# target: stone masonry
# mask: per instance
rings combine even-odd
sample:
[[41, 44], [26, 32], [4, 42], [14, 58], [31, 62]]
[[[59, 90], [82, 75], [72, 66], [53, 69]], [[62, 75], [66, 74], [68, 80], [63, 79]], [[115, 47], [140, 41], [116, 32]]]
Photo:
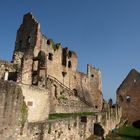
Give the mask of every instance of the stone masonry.
[[134, 123], [132, 122], [139, 121], [140, 119], [140, 102], [139, 104], [140, 100], [140, 73], [138, 72], [134, 69], [132, 69], [122, 83], [119, 87], [117, 91], [117, 102], [122, 108], [123, 118], [129, 122], [130, 123]]

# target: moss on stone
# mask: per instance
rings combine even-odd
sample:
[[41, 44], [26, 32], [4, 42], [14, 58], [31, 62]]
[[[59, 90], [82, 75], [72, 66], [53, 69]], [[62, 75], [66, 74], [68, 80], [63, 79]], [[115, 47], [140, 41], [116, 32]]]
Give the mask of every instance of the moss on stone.
[[94, 115], [94, 113], [92, 112], [78, 112], [76, 113], [59, 113], [49, 114], [49, 120], [62, 119], [68, 118], [71, 117], [79, 117], [77, 116], [81, 117], [79, 116], [85, 116]]
[[59, 96], [58, 100], [68, 100], [68, 98], [63, 95]]
[[21, 125], [23, 128], [27, 120], [28, 114], [28, 108], [25, 102], [23, 102], [21, 109]]
[[60, 48], [61, 46], [61, 44], [60, 43], [56, 44], [54, 42], [51, 38], [49, 41], [50, 41], [50, 46], [54, 51], [54, 52]]

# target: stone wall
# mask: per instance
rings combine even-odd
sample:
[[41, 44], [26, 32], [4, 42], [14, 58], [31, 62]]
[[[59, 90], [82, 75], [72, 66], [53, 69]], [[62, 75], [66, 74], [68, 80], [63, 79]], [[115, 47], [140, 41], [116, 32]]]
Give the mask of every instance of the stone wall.
[[[101, 136], [101, 132], [105, 138], [107, 134], [119, 125], [121, 117], [122, 116], [121, 109], [117, 107], [113, 108], [112, 107], [107, 111], [97, 113], [93, 116], [83, 116], [86, 117], [86, 121], [82, 121], [82, 117], [70, 118], [65, 118], [61, 120], [48, 120], [47, 122], [41, 123], [29, 123], [28, 126], [28, 131], [25, 127], [24, 132], [24, 133], [20, 138], [20, 140], [24, 139], [26, 140], [26, 137], [31, 140], [74, 140], [85, 140], [92, 137]], [[103, 129], [99, 128], [99, 132], [98, 130], [99, 136], [97, 133], [96, 124], [99, 124], [102, 128]]]
[[20, 134], [22, 131], [22, 125], [23, 127], [25, 122], [27, 112], [23, 112], [25, 111], [24, 101], [24, 97], [23, 97], [21, 88], [19, 86], [12, 82], [4, 81], [0, 81], [0, 139], [3, 140], [16, 140], [13, 138], [17, 136], [15, 135], [20, 135]]
[[119, 126], [122, 116], [122, 109], [120, 107], [116, 106], [111, 107], [107, 106], [109, 107], [105, 110], [100, 113], [102, 114], [97, 114], [97, 122], [98, 122], [100, 123], [104, 130], [104, 136], [105, 136], [111, 131], [117, 127]]
[[87, 106], [88, 107], [84, 106], [83, 107], [80, 103], [80, 105], [75, 106], [77, 105], [74, 106], [74, 105], [69, 106], [71, 105], [58, 105], [53, 107], [56, 108], [52, 111], [50, 112], [53, 113], [64, 113], [69, 112], [67, 113], [80, 112], [95, 112], [94, 108], [91, 108]]
[[48, 117], [50, 110], [50, 106], [49, 91], [45, 89], [40, 87], [40, 88], [35, 86], [21, 85], [20, 85], [22, 89], [23, 96], [26, 98], [24, 99], [26, 104], [28, 108], [28, 122], [37, 122], [46, 121]]
[[98, 110], [96, 109], [95, 108], [90, 106], [79, 97], [77, 92], [69, 89], [69, 88], [65, 86], [61, 83], [54, 79], [52, 79], [48, 78], [47, 81], [47, 88], [49, 92], [50, 90], [50, 113], [64, 113], [81, 112], [93, 112]]
[[132, 123], [136, 121], [139, 121], [140, 119], [140, 110], [139, 112], [140, 108], [140, 73], [138, 72], [134, 69], [132, 69], [124, 80], [120, 86], [117, 91], [117, 102], [122, 108], [123, 115], [123, 119], [128, 121], [128, 123]]
[[[98, 123], [102, 125], [105, 131], [104, 135], [105, 135], [114, 128], [119, 122], [121, 117], [121, 113], [119, 108], [108, 108], [108, 111], [100, 112], [92, 116], [83, 116], [66, 118], [53, 120], [48, 119], [49, 112], [51, 108], [52, 111], [52, 105], [50, 101], [50, 96], [52, 92], [48, 92], [48, 89], [43, 88], [39, 88], [35, 86], [23, 85], [16, 85], [15, 83], [7, 81], [0, 81], [0, 137], [4, 140], [8, 139], [13, 140], [17, 139], [20, 140], [61, 140], [65, 139], [70, 140], [85, 140], [94, 134], [94, 123]], [[75, 101], [70, 100], [68, 104], [72, 107], [69, 107], [61, 102], [61, 108], [59, 106], [54, 109], [55, 112], [50, 112], [50, 113], [63, 112], [67, 113], [74, 112], [89, 112], [95, 109], [90, 108], [84, 104], [80, 103], [80, 101], [74, 96], [69, 99], [74, 99]], [[77, 99], [77, 104], [75, 104]], [[75, 106], [78, 105], [78, 107]], [[84, 117], [84, 119], [81, 118]]]
[[18, 139], [21, 140], [85, 140], [92, 134], [93, 134], [94, 121], [94, 117], [87, 117], [87, 122], [81, 122], [81, 118], [79, 117], [75, 118], [69, 118], [62, 120], [55, 120], [42, 123], [30, 123], [25, 127], [28, 127], [28, 129], [24, 128], [23, 135], [18, 136]]

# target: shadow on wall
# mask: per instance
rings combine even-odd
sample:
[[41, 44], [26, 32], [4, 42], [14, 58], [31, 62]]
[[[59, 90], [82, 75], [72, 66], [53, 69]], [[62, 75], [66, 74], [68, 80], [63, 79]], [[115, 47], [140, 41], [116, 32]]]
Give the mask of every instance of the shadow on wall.
[[[82, 87], [81, 89], [78, 85], [76, 88], [77, 89], [73, 89], [74, 93], [75, 96], [79, 97], [80, 100], [89, 106], [93, 107], [94, 105], [92, 98], [88, 90], [85, 89], [83, 90], [82, 91], [80, 90], [84, 88]], [[81, 94], [82, 93], [84, 94]]]

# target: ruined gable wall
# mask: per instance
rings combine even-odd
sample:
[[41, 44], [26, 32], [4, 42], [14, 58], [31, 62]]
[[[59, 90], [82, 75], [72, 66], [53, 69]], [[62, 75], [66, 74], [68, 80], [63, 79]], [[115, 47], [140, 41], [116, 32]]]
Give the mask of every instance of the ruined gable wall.
[[31, 13], [27, 13], [29, 14], [25, 14], [23, 18], [23, 21], [20, 27], [17, 32], [16, 42], [15, 47], [15, 51], [19, 51], [18, 50], [23, 52], [27, 49], [25, 48], [31, 46], [33, 47], [36, 45], [36, 41], [37, 37], [36, 39], [37, 32], [40, 27], [40, 26], [36, 20]]
[[[135, 121], [140, 120], [140, 111], [139, 113], [140, 107], [140, 103], [139, 105], [140, 97], [140, 86], [139, 88], [140, 83], [140, 81], [138, 85], [137, 84], [132, 87], [126, 92], [121, 91], [121, 90], [118, 92], [117, 93], [119, 101], [119, 104], [122, 108], [123, 114], [123, 118], [127, 120], [128, 120], [129, 123], [133, 123]], [[129, 99], [127, 99], [128, 95], [130, 98], [130, 102]]]
[[120, 86], [117, 91], [117, 102], [122, 108], [123, 114], [123, 118], [127, 120], [128, 120], [129, 123], [133, 123], [135, 121], [140, 120], [140, 111], [139, 113], [140, 107], [140, 103], [139, 105], [140, 97], [140, 76], [139, 72], [135, 71], [137, 70], [132, 69], [127, 76]]
[[[31, 61], [28, 65], [27, 55], [29, 55], [31, 54], [28, 54], [28, 50], [32, 49], [32, 50], [36, 47], [37, 35], [38, 31], [40, 27], [40, 26], [36, 20], [31, 13], [27, 13], [29, 14], [24, 15], [22, 24], [21, 25], [17, 32], [17, 35], [15, 45], [15, 49], [13, 55], [13, 63], [17, 65], [20, 70], [19, 70], [17, 82], [23, 82], [25, 84], [27, 81], [27, 84], [30, 84], [32, 80], [31, 77], [32, 76], [30, 72], [29, 74], [25, 71], [31, 71], [32, 65]], [[27, 65], [29, 66], [26, 66]]]
[[36, 20], [31, 13], [27, 13], [29, 14], [24, 15], [22, 24], [21, 25], [17, 32], [16, 40], [15, 44], [15, 48], [13, 56], [13, 63], [17, 64], [17, 62], [15, 58], [18, 54], [23, 53], [21, 57], [20, 55], [20, 60], [23, 56], [25, 51], [30, 47], [34, 48], [36, 45], [37, 35], [38, 29], [39, 31], [40, 26]]
[[140, 110], [139, 112], [140, 108], [140, 82], [139, 80], [139, 84], [134, 86], [130, 91], [126, 93], [126, 96], [130, 95], [130, 104], [129, 101], [124, 101], [123, 111], [124, 117], [128, 118], [128, 120], [131, 124], [132, 123], [136, 121], [139, 121], [140, 119]]

